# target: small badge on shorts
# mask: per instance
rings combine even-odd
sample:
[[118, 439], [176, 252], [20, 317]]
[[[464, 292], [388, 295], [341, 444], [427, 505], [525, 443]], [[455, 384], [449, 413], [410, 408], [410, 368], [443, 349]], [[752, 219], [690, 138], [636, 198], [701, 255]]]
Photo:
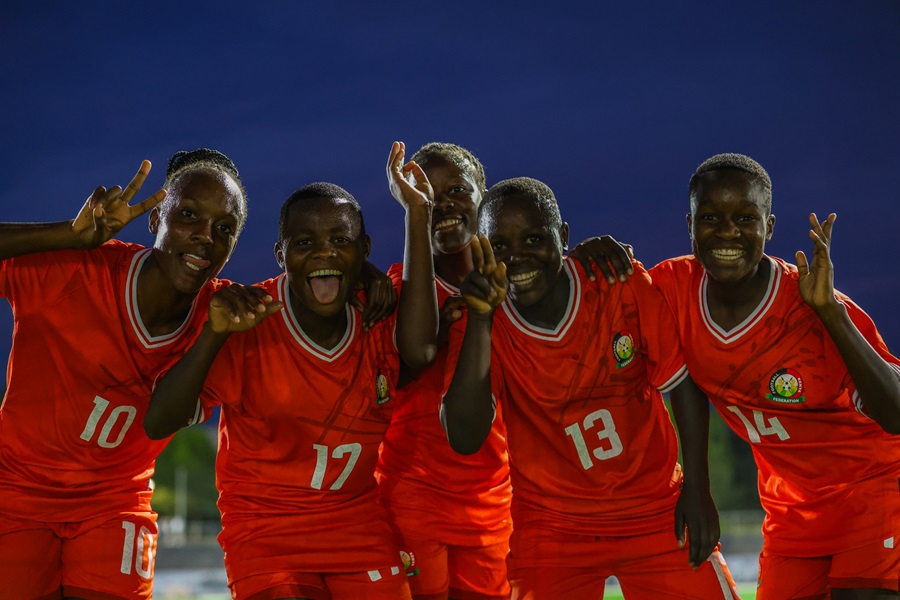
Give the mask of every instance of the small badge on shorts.
[[616, 360], [616, 368], [619, 369], [623, 368], [632, 362], [635, 354], [634, 341], [632, 336], [629, 331], [623, 330], [615, 335], [612, 344], [613, 353]]
[[764, 396], [769, 400], [781, 404], [799, 404], [805, 402], [805, 396], [801, 395], [803, 391], [803, 384], [801, 376], [795, 369], [785, 368], [779, 370], [772, 375], [769, 382], [769, 387], [770, 393]]
[[406, 573], [407, 577], [411, 577], [415, 576], [419, 573], [419, 569], [415, 565], [415, 557], [412, 551], [407, 549], [400, 549], [400, 555], [403, 567]]
[[382, 405], [390, 400], [390, 385], [387, 378], [383, 373], [379, 373], [376, 379], [376, 404]]

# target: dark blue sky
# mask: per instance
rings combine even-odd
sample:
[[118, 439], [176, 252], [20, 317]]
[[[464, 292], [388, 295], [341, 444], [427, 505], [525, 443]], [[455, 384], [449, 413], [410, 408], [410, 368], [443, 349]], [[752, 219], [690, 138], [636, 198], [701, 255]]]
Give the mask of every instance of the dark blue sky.
[[[126, 184], [143, 157], [155, 162], [147, 193], [161, 184], [166, 160], [175, 150], [209, 146], [224, 151], [238, 164], [250, 197], [250, 220], [224, 275], [249, 284], [278, 272], [272, 253], [280, 204], [293, 189], [315, 180], [334, 181], [351, 191], [362, 204], [373, 243], [373, 262], [383, 268], [402, 258], [402, 212], [387, 192], [384, 167], [391, 141], [400, 139], [413, 149], [428, 141], [452, 141], [472, 149], [485, 164], [489, 183], [520, 174], [539, 178], [554, 189], [575, 241], [591, 234], [610, 233], [633, 244], [646, 265], [690, 250], [685, 222], [687, 182], [696, 165], [712, 154], [731, 150], [752, 155], [768, 169], [774, 182], [775, 238], [768, 252], [791, 259], [796, 249], [809, 250], [807, 213], [838, 212], [833, 251], [837, 284], [874, 317], [895, 354], [900, 350], [900, 319], [893, 318], [900, 292], [896, 266], [900, 166], [900, 4], [892, 0], [725, 3], [480, 2], [394, 3], [389, 11], [372, 2], [55, 2], [14, 0], [0, 4], [0, 218], [8, 222], [70, 219], [95, 185]], [[151, 243], [143, 220], [124, 229], [121, 239]], [[11, 322], [7, 308], [0, 315], [0, 353], [8, 352]]]

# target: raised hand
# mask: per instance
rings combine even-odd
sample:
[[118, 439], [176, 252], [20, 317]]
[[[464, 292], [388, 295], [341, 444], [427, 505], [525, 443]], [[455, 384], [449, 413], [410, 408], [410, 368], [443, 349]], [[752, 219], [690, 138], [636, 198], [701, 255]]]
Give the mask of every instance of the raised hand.
[[838, 304], [834, 296], [833, 278], [834, 274], [833, 267], [830, 256], [830, 248], [833, 226], [837, 214], [831, 213], [824, 222], [820, 224], [815, 213], [811, 213], [809, 219], [811, 227], [809, 235], [813, 242], [813, 252], [811, 264], [807, 259], [806, 255], [801, 251], [796, 251], [796, 262], [799, 274], [799, 289], [802, 299], [818, 312], [823, 309], [832, 308]]
[[262, 288], [255, 286], [247, 286], [235, 283], [218, 291], [211, 297], [209, 309], [209, 326], [215, 334], [229, 334], [247, 330], [257, 325], [268, 316], [282, 309], [284, 305], [281, 301], [276, 301]]
[[151, 161], [144, 160], [135, 176], [124, 190], [118, 185], [107, 190], [103, 185], [95, 189], [73, 221], [71, 226], [84, 248], [94, 248], [113, 237], [126, 225], [135, 218], [153, 209], [167, 196], [165, 190], [161, 189], [145, 200], [133, 205], [128, 204], [140, 189], [151, 169]]
[[472, 240], [471, 244], [474, 269], [466, 278], [461, 285], [461, 293], [470, 311], [474, 314], [484, 316], [492, 315], [495, 309], [505, 300], [508, 289], [508, 283], [505, 263], [496, 261], [491, 245], [486, 236], [480, 234]]
[[423, 206], [428, 207], [433, 205], [434, 195], [433, 189], [424, 172], [419, 165], [412, 161], [404, 164], [405, 146], [404, 142], [393, 142], [386, 169], [391, 193], [396, 200], [406, 209], [415, 206]]
[[619, 281], [625, 282], [628, 275], [633, 275], [632, 261], [634, 257], [632, 245], [620, 243], [611, 236], [603, 235], [603, 236], [588, 238], [577, 245], [568, 255], [576, 259], [582, 264], [591, 282], [596, 279], [593, 267], [597, 268], [610, 284], [616, 283], [617, 277]]

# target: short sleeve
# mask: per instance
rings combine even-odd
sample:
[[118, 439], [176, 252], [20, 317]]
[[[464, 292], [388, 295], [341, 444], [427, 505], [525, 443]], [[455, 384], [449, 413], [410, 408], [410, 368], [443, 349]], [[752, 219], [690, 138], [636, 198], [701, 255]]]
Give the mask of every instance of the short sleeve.
[[[838, 293], [837, 297], [845, 306], [852, 321], [861, 334], [881, 358], [900, 376], [900, 360], [891, 354], [871, 317], [848, 297]], [[843, 383], [845, 388], [849, 390], [852, 401], [857, 411], [869, 418], [869, 415], [863, 410], [863, 404], [848, 372]]]
[[678, 335], [675, 318], [660, 290], [655, 287], [648, 273], [643, 267], [636, 263], [635, 272], [628, 280], [628, 284], [631, 288], [639, 316], [640, 338], [646, 359], [648, 375], [652, 385], [665, 394], [682, 382], [688, 374]]

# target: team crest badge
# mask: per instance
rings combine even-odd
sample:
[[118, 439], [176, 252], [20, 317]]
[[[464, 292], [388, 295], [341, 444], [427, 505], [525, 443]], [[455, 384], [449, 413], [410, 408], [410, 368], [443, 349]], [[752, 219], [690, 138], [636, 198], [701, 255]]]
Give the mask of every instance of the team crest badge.
[[400, 549], [400, 555], [403, 567], [408, 577], [416, 576], [419, 572], [419, 570], [416, 566], [415, 557], [411, 550], [405, 549]]
[[774, 373], [769, 382], [769, 387], [770, 393], [764, 396], [769, 400], [781, 404], [799, 404], [805, 402], [805, 396], [801, 395], [803, 391], [803, 383], [800, 374], [794, 369], [785, 368]]
[[376, 379], [376, 404], [380, 405], [384, 404], [390, 400], [390, 386], [387, 378], [383, 373], [379, 373]]
[[634, 358], [635, 350], [633, 338], [629, 331], [625, 330], [618, 333], [614, 336], [612, 347], [614, 356], [616, 360], [616, 368], [619, 369], [624, 367], [631, 363]]

